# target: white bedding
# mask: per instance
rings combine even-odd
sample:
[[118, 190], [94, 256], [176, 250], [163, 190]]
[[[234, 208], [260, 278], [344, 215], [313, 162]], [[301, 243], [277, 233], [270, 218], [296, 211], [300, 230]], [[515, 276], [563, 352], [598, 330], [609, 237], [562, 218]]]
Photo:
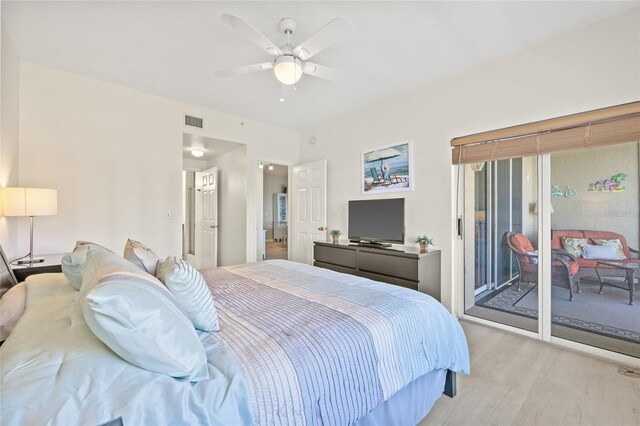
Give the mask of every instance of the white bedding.
[[16, 425], [64, 425], [77, 424], [98, 425], [121, 417], [125, 425], [198, 424], [250, 424], [252, 420], [248, 393], [237, 364], [230, 352], [213, 334], [199, 333], [206, 351], [211, 379], [196, 384], [140, 369], [121, 359], [95, 337], [86, 325], [79, 307], [73, 300], [80, 294], [72, 288], [62, 274], [42, 274], [29, 277], [27, 285], [26, 311], [7, 340], [0, 349], [1, 369], [1, 421], [3, 426]]
[[[440, 304], [426, 295], [406, 289], [286, 261], [273, 261], [202, 271], [215, 298], [221, 321], [219, 333], [198, 333], [206, 352], [211, 379], [195, 383], [144, 370], [121, 359], [99, 340], [88, 328], [76, 299], [83, 293], [73, 289], [62, 274], [31, 275], [26, 283], [26, 310], [0, 351], [1, 365], [0, 409], [2, 425], [100, 425], [119, 418], [125, 426], [179, 424], [233, 425], [258, 424], [351, 424], [395, 396], [408, 385], [434, 371], [447, 369], [469, 373], [469, 360], [466, 340], [459, 324]], [[395, 408], [418, 403], [408, 393], [407, 399]]]

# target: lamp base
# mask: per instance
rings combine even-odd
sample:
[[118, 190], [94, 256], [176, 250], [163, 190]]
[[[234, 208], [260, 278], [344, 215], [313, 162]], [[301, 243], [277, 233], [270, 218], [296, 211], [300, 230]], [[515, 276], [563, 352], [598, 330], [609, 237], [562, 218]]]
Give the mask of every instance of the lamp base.
[[16, 260], [16, 265], [29, 265], [41, 263], [45, 262], [43, 257], [38, 257], [40, 258], [35, 258], [31, 259], [29, 258], [25, 259], [21, 259], [17, 261]]

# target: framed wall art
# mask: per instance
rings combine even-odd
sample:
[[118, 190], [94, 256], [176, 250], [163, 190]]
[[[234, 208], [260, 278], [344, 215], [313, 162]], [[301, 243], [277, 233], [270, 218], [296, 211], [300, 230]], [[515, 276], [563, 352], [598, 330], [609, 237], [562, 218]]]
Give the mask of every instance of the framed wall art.
[[363, 195], [369, 195], [413, 190], [412, 143], [411, 139], [386, 145], [366, 150], [362, 152], [361, 161], [362, 166], [361, 181], [361, 189]]

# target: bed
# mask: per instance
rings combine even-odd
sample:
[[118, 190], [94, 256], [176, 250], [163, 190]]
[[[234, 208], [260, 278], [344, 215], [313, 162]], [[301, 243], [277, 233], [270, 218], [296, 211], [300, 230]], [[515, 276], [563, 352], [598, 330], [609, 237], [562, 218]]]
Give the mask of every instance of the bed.
[[194, 383], [141, 369], [123, 360], [96, 338], [87, 326], [77, 302], [78, 294], [61, 274], [30, 275], [26, 283], [26, 310], [0, 350], [2, 362], [1, 411], [3, 425], [45, 424], [132, 425], [185, 424], [335, 425], [350, 424], [370, 425], [415, 424], [425, 416], [442, 393], [450, 372], [469, 373], [469, 357], [465, 336], [458, 322], [432, 297], [410, 290], [293, 262], [278, 260], [201, 271], [214, 297], [221, 331], [213, 333], [198, 332], [207, 356], [210, 379]]

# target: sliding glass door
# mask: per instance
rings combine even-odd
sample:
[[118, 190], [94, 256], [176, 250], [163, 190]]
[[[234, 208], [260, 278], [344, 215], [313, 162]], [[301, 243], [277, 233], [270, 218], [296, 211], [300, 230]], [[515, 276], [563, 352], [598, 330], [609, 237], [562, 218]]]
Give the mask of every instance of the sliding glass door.
[[640, 252], [636, 251], [640, 248], [640, 142], [634, 142], [591, 149], [550, 154], [551, 200], [551, 244], [553, 259], [551, 282], [551, 335], [594, 346], [630, 356], [640, 357]]
[[466, 318], [484, 320], [520, 329], [543, 340], [624, 361], [628, 356], [640, 358], [640, 183], [640, 102], [625, 104], [452, 139], [452, 158], [460, 174], [462, 185], [459, 200], [465, 206], [462, 212], [463, 286], [464, 299], [458, 307]]
[[[464, 166], [464, 257], [465, 315], [500, 323], [538, 333], [541, 328], [538, 321], [542, 297], [542, 262], [548, 262], [550, 273], [547, 335], [593, 346], [633, 357], [640, 357], [640, 179], [640, 141], [600, 148], [549, 154], [543, 157], [527, 157], [492, 161]], [[549, 241], [546, 256], [539, 256], [539, 202], [547, 205]], [[538, 176], [541, 172], [547, 176], [546, 190], [538, 198]]]
[[[475, 208], [467, 211], [464, 218], [466, 229], [470, 229], [465, 239], [465, 313], [471, 315], [535, 331], [537, 327], [537, 311], [520, 310], [517, 304], [538, 280], [530, 270], [525, 285], [520, 282], [521, 274], [518, 257], [508, 239], [518, 235], [525, 237], [528, 242], [537, 242], [537, 220], [534, 210], [537, 191], [536, 169], [537, 163], [533, 157], [493, 161], [465, 167], [466, 202]], [[527, 268], [537, 269], [534, 263], [528, 263]], [[533, 257], [522, 261], [534, 262], [538, 260]], [[536, 251], [532, 247], [529, 252]]]

